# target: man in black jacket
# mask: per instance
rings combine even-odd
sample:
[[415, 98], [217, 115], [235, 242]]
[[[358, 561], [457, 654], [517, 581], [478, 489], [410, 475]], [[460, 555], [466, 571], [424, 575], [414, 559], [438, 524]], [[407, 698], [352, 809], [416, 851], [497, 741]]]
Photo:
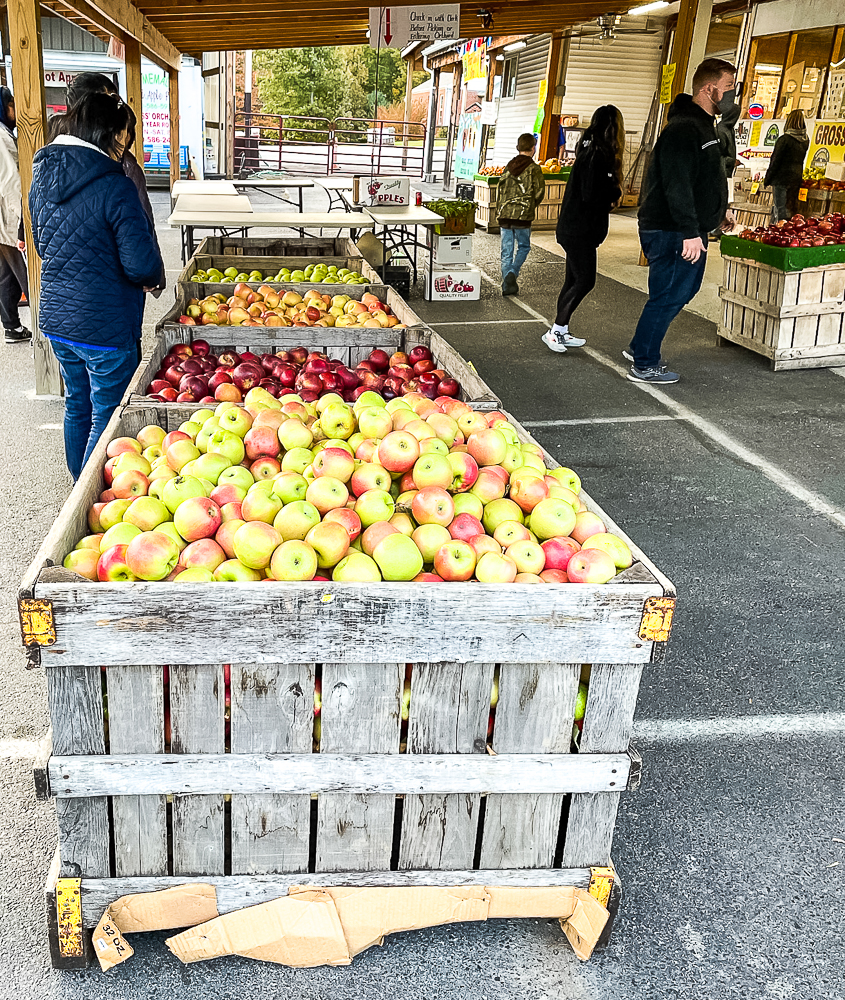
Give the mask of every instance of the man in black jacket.
[[733, 105], [735, 88], [735, 67], [722, 59], [707, 59], [696, 69], [692, 83], [693, 95], [679, 94], [668, 110], [668, 123], [658, 139], [649, 164], [644, 193], [638, 215], [640, 241], [649, 265], [649, 298], [643, 310], [629, 349], [622, 353], [632, 363], [627, 378], [633, 381], [661, 384], [675, 384], [681, 377], [661, 364], [661, 346], [670, 323], [699, 290], [705, 270], [708, 235], [715, 228], [730, 229], [734, 220], [727, 207], [727, 184], [723, 156], [715, 130], [715, 115]]

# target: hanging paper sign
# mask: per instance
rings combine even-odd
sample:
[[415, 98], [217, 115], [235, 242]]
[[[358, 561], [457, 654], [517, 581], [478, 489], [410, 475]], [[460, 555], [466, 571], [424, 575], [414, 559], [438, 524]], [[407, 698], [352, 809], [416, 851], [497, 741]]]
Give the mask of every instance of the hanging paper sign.
[[672, 87], [676, 71], [676, 64], [671, 64], [663, 65], [661, 74], [660, 95], [660, 104], [670, 104], [672, 100]]
[[545, 115], [545, 106], [548, 89], [548, 81], [544, 79], [540, 81], [538, 95], [538, 106], [533, 131], [536, 134], [541, 131]]

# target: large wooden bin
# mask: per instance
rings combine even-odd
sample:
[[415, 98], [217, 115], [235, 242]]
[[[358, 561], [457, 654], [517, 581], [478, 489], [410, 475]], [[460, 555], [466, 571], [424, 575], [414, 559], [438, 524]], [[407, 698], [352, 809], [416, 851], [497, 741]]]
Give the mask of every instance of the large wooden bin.
[[[55, 922], [56, 878], [80, 878], [83, 933], [52, 937], [54, 963], [84, 966], [92, 929], [108, 904], [122, 895], [198, 880], [215, 884], [221, 913], [283, 895], [291, 884], [579, 886], [586, 889], [609, 860], [621, 793], [637, 784], [641, 760], [629, 745], [641, 671], [664, 654], [674, 602], [672, 585], [634, 545], [635, 565], [606, 586], [556, 585], [265, 583], [251, 584], [89, 583], [57, 567], [86, 529], [86, 512], [101, 490], [106, 442], [167, 418], [159, 407], [130, 407], [116, 414], [21, 584], [20, 607], [29, 659], [46, 673], [53, 750], [37, 784], [56, 801], [58, 853], [46, 891], [48, 915]], [[570, 741], [579, 678], [586, 672], [590, 683], [579, 753]], [[322, 686], [321, 735], [316, 739], [312, 697], [318, 679]], [[401, 719], [405, 677], [412, 685], [407, 724]], [[490, 724], [493, 679], [498, 680], [499, 704]], [[614, 878], [610, 910], [618, 903], [618, 879]], [[618, 530], [586, 495], [583, 500]]]
[[204, 238], [198, 245], [196, 253], [216, 256], [229, 255], [296, 257], [307, 255], [311, 257], [324, 257], [361, 256], [353, 240], [347, 237], [328, 237], [318, 236], [284, 237], [267, 236], [251, 237], [231, 237], [212, 235]]
[[750, 260], [725, 257], [723, 284], [718, 288], [723, 307], [717, 337], [748, 348], [770, 359], [773, 370], [845, 366], [845, 264], [832, 264], [790, 272]]
[[[494, 175], [488, 178], [476, 178], [474, 184], [474, 195], [476, 203], [476, 223], [491, 233], [500, 233], [497, 211], [497, 187], [499, 178]], [[566, 185], [566, 179], [558, 177], [547, 177], [544, 201], [537, 207], [535, 220], [531, 223], [534, 231], [555, 230]]]
[[[193, 276], [198, 270], [216, 266], [221, 272], [232, 266], [236, 267], [242, 272], [248, 272], [254, 269], [271, 276], [257, 283], [244, 282], [255, 288], [265, 283], [269, 283], [281, 267], [285, 266], [292, 270], [296, 268], [304, 269], [309, 263], [317, 262], [357, 271], [371, 283], [381, 284], [381, 278], [363, 257], [348, 254], [340, 256], [307, 255], [307, 248], [303, 248], [298, 256], [270, 256], [258, 254], [250, 256], [228, 252], [223, 255], [203, 254], [195, 253], [177, 279], [177, 285], [192, 282]], [[210, 291], [231, 291], [233, 285], [221, 283], [219, 288], [213, 282]], [[334, 292], [335, 286], [327, 286], [327, 290]]]

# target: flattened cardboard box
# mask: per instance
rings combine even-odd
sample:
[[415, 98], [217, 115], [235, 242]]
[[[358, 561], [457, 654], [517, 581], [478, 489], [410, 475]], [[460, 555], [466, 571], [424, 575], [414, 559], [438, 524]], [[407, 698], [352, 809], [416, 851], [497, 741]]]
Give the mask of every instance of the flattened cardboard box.
[[[95, 949], [104, 970], [126, 960], [133, 952], [121, 935], [125, 933], [187, 926], [191, 928], [167, 940], [168, 949], [185, 964], [233, 955], [295, 967], [350, 964], [354, 957], [391, 934], [444, 924], [502, 918], [557, 918], [579, 959], [588, 960], [609, 917], [607, 909], [585, 891], [571, 887], [520, 888], [467, 886], [443, 887], [325, 887], [291, 886], [287, 896], [218, 916], [213, 886], [192, 884], [158, 892], [124, 897], [109, 906], [95, 932]], [[113, 930], [119, 931], [116, 945]]]

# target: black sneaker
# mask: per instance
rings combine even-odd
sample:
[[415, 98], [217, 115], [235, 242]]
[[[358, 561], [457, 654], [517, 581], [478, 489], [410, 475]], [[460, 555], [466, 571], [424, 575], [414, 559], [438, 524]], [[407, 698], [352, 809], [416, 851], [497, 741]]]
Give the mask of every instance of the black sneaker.
[[516, 278], [513, 272], [509, 272], [504, 278], [502, 284], [502, 292], [503, 296], [518, 295], [519, 290]]
[[30, 341], [32, 338], [32, 332], [23, 327], [20, 327], [15, 330], [5, 330], [5, 343], [9, 344], [13, 344]]
[[666, 370], [665, 366], [645, 369], [638, 369], [632, 364], [627, 374], [627, 379], [632, 381], [655, 384], [673, 384], [679, 381], [681, 375]]

